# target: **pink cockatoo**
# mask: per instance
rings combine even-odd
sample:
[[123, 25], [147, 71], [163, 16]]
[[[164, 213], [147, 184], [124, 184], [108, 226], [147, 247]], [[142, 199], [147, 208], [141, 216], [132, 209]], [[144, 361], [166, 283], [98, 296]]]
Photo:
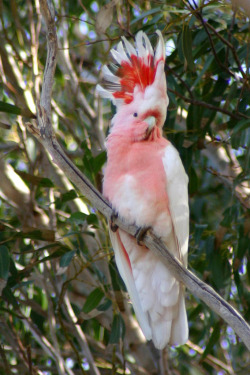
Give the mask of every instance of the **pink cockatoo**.
[[[164, 71], [165, 53], [164, 41], [161, 32], [157, 31], [159, 40], [155, 52], [145, 32], [139, 31], [135, 38], [135, 47], [123, 37], [116, 50], [112, 48], [111, 53], [117, 64], [103, 67], [104, 81], [103, 87], [98, 85], [97, 90], [103, 97], [110, 98], [117, 107], [117, 112], [112, 119], [111, 130], [106, 143], [108, 158], [103, 185], [103, 193], [112, 205], [114, 211], [129, 222], [141, 227], [152, 227], [155, 234], [162, 239], [171, 253], [187, 267], [188, 238], [189, 234], [188, 179], [178, 153], [172, 144], [162, 136], [162, 129], [166, 116], [167, 107], [169, 102], [166, 90], [166, 80]], [[139, 245], [136, 239], [119, 228], [116, 232], [110, 231], [110, 237], [114, 249], [117, 266], [129, 293], [138, 321], [147, 340], [152, 339], [156, 348], [163, 349], [167, 344], [174, 345], [184, 344], [188, 338], [188, 327], [184, 296], [184, 287], [172, 274], [157, 255], [144, 246]]]

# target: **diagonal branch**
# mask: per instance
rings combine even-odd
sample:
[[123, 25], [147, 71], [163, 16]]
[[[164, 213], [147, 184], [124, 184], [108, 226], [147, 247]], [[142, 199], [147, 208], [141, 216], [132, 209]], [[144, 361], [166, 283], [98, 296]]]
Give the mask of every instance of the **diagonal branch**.
[[[48, 52], [43, 84], [41, 103], [37, 103], [37, 108], [38, 128], [28, 124], [30, 130], [43, 145], [46, 150], [51, 156], [53, 160], [64, 172], [71, 181], [75, 184], [82, 194], [86, 196], [92, 205], [102, 213], [110, 220], [113, 211], [110, 205], [100, 193], [71, 161], [67, 156], [57, 141], [51, 123], [51, 98], [52, 78], [55, 70], [56, 60], [55, 58], [57, 49], [56, 43], [53, 43], [56, 39], [55, 25], [50, 12], [48, 12], [47, 0], [40, 0], [43, 16], [47, 25], [47, 33], [55, 33], [48, 38]], [[250, 350], [250, 327], [238, 312], [208, 285], [201, 280], [187, 269], [183, 267], [179, 260], [174, 257], [168, 250], [161, 240], [155, 236], [153, 232], [149, 231], [144, 238], [143, 242], [148, 248], [162, 258], [162, 260], [179, 281], [183, 282], [193, 294], [204, 302], [215, 312], [232, 327]], [[136, 235], [138, 229], [135, 225], [125, 222], [118, 216], [114, 221], [120, 228], [134, 236]], [[49, 29], [48, 25], [52, 26]], [[49, 85], [46, 80], [49, 80]]]

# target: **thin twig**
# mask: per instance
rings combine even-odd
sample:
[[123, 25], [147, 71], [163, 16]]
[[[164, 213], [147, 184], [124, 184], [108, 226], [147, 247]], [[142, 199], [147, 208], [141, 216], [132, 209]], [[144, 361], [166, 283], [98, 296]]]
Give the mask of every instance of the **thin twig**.
[[[206, 362], [211, 365], [214, 369], [218, 371], [221, 369], [232, 375], [234, 374], [232, 367], [226, 364], [217, 358], [210, 354], [209, 354], [202, 360], [205, 362]], [[188, 340], [186, 344], [188, 347], [194, 350], [200, 355], [201, 355], [204, 353], [204, 349], [203, 349], [197, 345], [196, 345], [189, 340]]]
[[183, 95], [177, 91], [170, 88], [167, 90], [173, 93], [177, 96], [184, 100], [184, 101], [188, 103], [206, 108], [220, 112], [229, 116], [232, 118], [237, 119], [244, 118], [248, 119], [250, 117], [240, 112], [236, 113], [233, 113], [225, 109], [205, 102], [190, 98], [188, 98]]
[[233, 45], [229, 42], [216, 31], [215, 28], [205, 21], [202, 15], [200, 8], [198, 8], [198, 6], [194, 7], [189, 0], [187, 0], [188, 6], [189, 4], [189, 9], [194, 16], [200, 21], [204, 28], [208, 36], [213, 53], [216, 60], [216, 61], [221, 68], [227, 71], [231, 76], [235, 78], [235, 76], [234, 72], [230, 70], [227, 66], [222, 63], [217, 54], [215, 48], [213, 40], [211, 35], [208, 29], [212, 30], [215, 35], [223, 41], [231, 50], [234, 58], [238, 66], [239, 71], [241, 72], [242, 76], [246, 81], [247, 77], [244, 71], [243, 70], [237, 54]]
[[185, 86], [189, 94], [192, 99], [193, 100], [194, 100], [194, 96], [191, 89], [190, 88], [187, 84], [181, 77], [179, 74], [174, 71], [174, 69], [172, 69], [169, 65], [165, 64], [166, 69], [170, 71], [174, 76], [178, 78], [179, 82], [180, 81], [183, 86]]

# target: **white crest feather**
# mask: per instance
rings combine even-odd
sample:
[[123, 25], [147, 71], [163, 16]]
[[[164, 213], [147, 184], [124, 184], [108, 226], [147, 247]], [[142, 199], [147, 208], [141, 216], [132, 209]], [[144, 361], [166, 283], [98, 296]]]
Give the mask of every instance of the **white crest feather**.
[[147, 53], [145, 48], [143, 44], [143, 36], [145, 34], [141, 31], [140, 31], [136, 34], [135, 41], [136, 39], [136, 44], [138, 52], [138, 56], [143, 57], [141, 58], [145, 58], [147, 57]]
[[151, 44], [146, 34], [144, 34], [144, 38], [147, 52], [147, 55], [151, 55], [154, 56], [154, 52]]
[[158, 29], [156, 32], [159, 38], [158, 41], [157, 48], [156, 46], [154, 61], [155, 63], [161, 59], [163, 59], [165, 61], [166, 52], [165, 54], [165, 46], [163, 38], [161, 33]]
[[[155, 78], [155, 82], [151, 82], [148, 86], [155, 84], [158, 85], [162, 78], [158, 79], [159, 74], [164, 75], [164, 70], [157, 68], [160, 60], [165, 61], [165, 44], [161, 33], [158, 29], [156, 32], [159, 38], [155, 52], [147, 35], [142, 31], [138, 32], [135, 37], [135, 47], [123, 36], [121, 37], [122, 41], [120, 41], [115, 49], [111, 49], [111, 53], [113, 58], [116, 62], [114, 69], [104, 66], [102, 70], [104, 79], [103, 88], [98, 85], [97, 91], [102, 97], [111, 99], [116, 106], [119, 106], [124, 103], [128, 103], [128, 96], [132, 101], [134, 93], [130, 91], [126, 94], [126, 85], [124, 82], [129, 81], [126, 75], [126, 69], [123, 70], [123, 77], [116, 73], [125, 62], [131, 66], [134, 70], [138, 72], [138, 79], [143, 89], [145, 89], [145, 82], [140, 74], [143, 74], [140, 68], [142, 62], [153, 70], [154, 69], [158, 69]], [[136, 56], [138, 60], [139, 68], [135, 63], [131, 56]], [[136, 89], [136, 85], [139, 83], [135, 83], [134, 91]], [[127, 82], [128, 87], [130, 82]], [[121, 82], [123, 78], [123, 84]]]
[[134, 55], [136, 56], [137, 54], [135, 49], [131, 43], [123, 36], [122, 35], [122, 39], [125, 45], [127, 52], [129, 55], [130, 56]]
[[122, 61], [122, 57], [118, 52], [117, 50], [113, 49], [111, 49], [110, 52], [112, 55], [112, 56], [116, 62], [120, 65]]
[[130, 61], [124, 49], [122, 42], [120, 41], [117, 46], [117, 52], [121, 55], [122, 59], [122, 61], [126, 61], [130, 63]]
[[105, 64], [102, 69], [103, 75], [105, 80], [106, 79], [108, 81], [119, 84], [120, 80], [120, 78], [113, 74]]
[[101, 97], [106, 98], [113, 100], [114, 99], [111, 92], [105, 89], [100, 85], [98, 84], [96, 87], [96, 92], [98, 92]]

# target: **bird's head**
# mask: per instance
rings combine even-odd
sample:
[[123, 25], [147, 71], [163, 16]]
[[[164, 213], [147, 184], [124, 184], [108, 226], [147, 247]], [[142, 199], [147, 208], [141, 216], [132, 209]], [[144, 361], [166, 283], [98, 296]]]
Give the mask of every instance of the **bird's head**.
[[104, 79], [103, 80], [103, 86], [97, 85], [97, 91], [104, 97], [111, 99], [117, 108], [117, 112], [112, 121], [114, 128], [122, 128], [136, 140], [144, 140], [160, 133], [165, 120], [168, 103], [169, 102], [166, 90], [166, 81], [164, 69], [165, 55], [165, 47], [163, 38], [161, 33], [157, 30], [158, 38], [158, 43], [154, 51], [147, 36], [144, 32], [140, 31], [135, 38], [135, 47], [123, 37], [116, 50], [112, 49], [111, 53], [117, 64], [112, 64], [103, 68]]

